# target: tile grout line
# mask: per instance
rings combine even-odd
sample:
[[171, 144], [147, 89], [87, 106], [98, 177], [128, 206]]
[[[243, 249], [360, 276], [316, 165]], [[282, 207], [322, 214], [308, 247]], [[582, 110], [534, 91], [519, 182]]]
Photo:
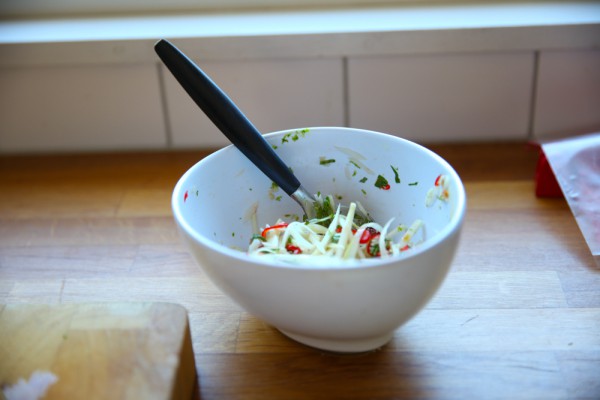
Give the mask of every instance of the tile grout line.
[[166, 87], [164, 74], [163, 69], [159, 63], [156, 64], [158, 78], [160, 99], [161, 105], [161, 109], [163, 114], [164, 126], [164, 130], [166, 138], [166, 148], [170, 150], [173, 146], [173, 140], [171, 127], [171, 123], [169, 115], [166, 94]]
[[348, 62], [348, 57], [342, 57], [342, 99], [343, 105], [342, 103], [343, 113], [343, 123], [345, 127], [350, 127], [350, 112], [349, 85]]
[[528, 140], [534, 140], [535, 125], [535, 121], [537, 102], [537, 94], [539, 74], [539, 63], [540, 53], [538, 49], [533, 52], [533, 60], [532, 77], [530, 98], [529, 105], [529, 118], [527, 132], [527, 136]]

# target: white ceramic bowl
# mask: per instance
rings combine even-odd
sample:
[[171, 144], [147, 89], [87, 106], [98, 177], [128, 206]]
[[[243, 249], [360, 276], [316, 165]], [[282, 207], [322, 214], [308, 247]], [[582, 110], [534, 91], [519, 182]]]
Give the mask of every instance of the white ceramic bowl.
[[[358, 352], [376, 349], [389, 341], [396, 329], [423, 308], [444, 280], [456, 249], [466, 207], [465, 191], [460, 178], [448, 163], [426, 148], [391, 135], [349, 128], [310, 128], [269, 134], [264, 136], [309, 191], [342, 195], [342, 201], [359, 200], [382, 225], [393, 217], [397, 223], [411, 224], [416, 218], [424, 221], [424, 242], [399, 257], [316, 267], [302, 264], [293, 265], [266, 257], [250, 257], [245, 252], [253, 232], [250, 216], [255, 209], [259, 225], [272, 224], [287, 214], [302, 215], [301, 208], [281, 190], [274, 190], [270, 181], [232, 145], [205, 158], [192, 167], [181, 178], [173, 191], [172, 204], [175, 220], [193, 256], [213, 282], [244, 309], [275, 327], [288, 336], [311, 347], [340, 352]], [[427, 195], [440, 173], [449, 177], [448, 201], [436, 200], [433, 205], [426, 205]], [[388, 191], [374, 186], [377, 175], [383, 175], [391, 185]], [[336, 161], [321, 166], [321, 157]], [[400, 183], [396, 183], [393, 167], [397, 170]]]

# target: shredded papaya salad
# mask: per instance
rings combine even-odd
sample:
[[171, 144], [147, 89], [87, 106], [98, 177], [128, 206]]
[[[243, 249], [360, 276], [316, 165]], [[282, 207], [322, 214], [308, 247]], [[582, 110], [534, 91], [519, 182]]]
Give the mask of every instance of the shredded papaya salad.
[[[392, 227], [393, 219], [382, 225], [361, 216], [368, 215], [359, 202], [351, 202], [346, 213], [342, 213], [340, 205], [335, 206], [333, 196], [324, 197], [317, 195], [317, 201], [315, 205], [317, 212], [317, 218], [311, 220], [286, 222], [280, 219], [274, 225], [268, 225], [252, 237], [248, 252], [252, 255], [276, 255], [281, 256], [298, 255], [323, 256], [346, 260], [353, 259], [361, 259], [382, 258], [396, 256], [413, 248], [417, 243], [412, 240], [423, 227], [422, 220], [415, 220], [410, 227], [402, 224]], [[357, 214], [357, 209], [362, 212]]]

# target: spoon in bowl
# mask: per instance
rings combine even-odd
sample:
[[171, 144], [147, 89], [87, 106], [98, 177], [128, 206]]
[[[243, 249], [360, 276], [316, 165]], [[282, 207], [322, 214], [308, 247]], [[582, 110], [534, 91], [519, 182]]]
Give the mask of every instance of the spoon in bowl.
[[223, 134], [256, 166], [267, 176], [301, 206], [307, 219], [312, 219], [316, 217], [315, 200], [276, 153], [260, 133], [241, 111], [219, 87], [192, 61], [184, 54], [169, 42], [163, 39], [155, 43], [155, 50], [162, 61], [189, 95]]

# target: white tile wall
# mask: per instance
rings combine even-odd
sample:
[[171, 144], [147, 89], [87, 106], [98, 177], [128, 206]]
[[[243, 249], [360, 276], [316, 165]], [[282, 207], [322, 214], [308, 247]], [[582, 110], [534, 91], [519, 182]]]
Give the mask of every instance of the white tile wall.
[[[600, 50], [571, 50], [567, 51], [542, 51], [539, 58], [535, 98], [533, 102], [534, 52], [444, 54], [355, 57], [348, 59], [346, 81], [343, 58], [271, 59], [215, 61], [202, 63], [202, 67], [232, 98], [262, 132], [300, 127], [324, 125], [345, 125], [388, 132], [421, 142], [479, 140], [528, 139], [532, 132], [537, 138], [600, 130]], [[157, 63], [12, 68], [0, 67], [0, 153], [174, 148], [223, 146], [229, 143], [196, 106], [166, 69], [160, 69], [164, 84], [162, 88]]]
[[538, 73], [538, 81], [534, 127], [534, 134], [538, 137], [548, 137], [590, 132], [600, 131], [600, 50], [584, 50], [572, 51], [544, 51], [540, 53]]
[[[284, 129], [326, 125], [339, 126], [344, 123], [342, 59], [314, 59], [307, 60], [265, 60], [222, 62], [197, 62], [200, 67], [222, 88], [261, 132], [265, 133]], [[166, 91], [166, 95], [173, 146], [177, 148], [192, 146], [222, 146], [230, 143], [214, 126], [179, 85], [167, 69], [163, 69]]]
[[157, 69], [155, 65], [113, 65], [103, 66], [9, 68], [0, 68], [0, 152], [6, 153], [19, 152], [36, 152], [160, 148], [165, 146], [164, 122], [157, 78]]
[[526, 139], [528, 132], [534, 57], [532, 53], [500, 53], [452, 54], [351, 58], [348, 65], [349, 81], [349, 118], [351, 126], [387, 132], [420, 142], [495, 139]]

